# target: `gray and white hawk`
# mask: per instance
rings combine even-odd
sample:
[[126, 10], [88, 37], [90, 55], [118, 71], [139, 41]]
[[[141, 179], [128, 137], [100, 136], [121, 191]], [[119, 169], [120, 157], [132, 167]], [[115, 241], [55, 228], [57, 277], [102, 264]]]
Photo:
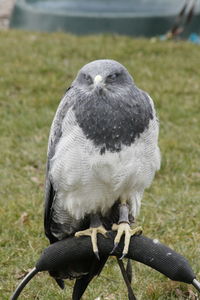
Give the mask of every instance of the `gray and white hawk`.
[[[45, 232], [51, 243], [72, 235], [91, 235], [93, 250], [99, 259], [97, 237], [97, 233], [105, 234], [110, 229], [117, 230], [114, 247], [117, 247], [122, 235], [125, 234], [124, 250], [122, 256], [126, 256], [131, 236], [142, 229], [139, 228], [131, 229], [130, 225], [138, 214], [140, 210], [141, 201], [145, 188], [149, 187], [154, 177], [155, 173], [160, 167], [160, 153], [158, 145], [159, 126], [152, 100], [148, 94], [138, 88], [125, 67], [116, 61], [106, 59], [91, 62], [85, 65], [80, 71], [60, 103], [52, 124], [49, 137], [46, 182], [45, 222]], [[77, 278], [76, 285], [84, 291], [91, 278], [100, 272], [106, 260], [97, 259], [94, 254], [94, 263], [91, 271], [85, 270], [75, 270], [69, 267], [63, 275], [52, 274], [57, 280], [60, 285], [63, 278]]]

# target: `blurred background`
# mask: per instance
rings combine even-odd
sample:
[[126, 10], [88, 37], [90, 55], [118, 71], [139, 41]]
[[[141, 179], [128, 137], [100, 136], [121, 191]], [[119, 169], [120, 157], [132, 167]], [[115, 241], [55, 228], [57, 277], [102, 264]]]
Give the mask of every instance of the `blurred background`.
[[0, 0], [0, 23], [1, 27], [21, 28], [27, 30], [50, 31], [64, 31], [77, 34], [109, 33], [124, 34], [135, 36], [153, 36], [164, 35], [167, 31], [167, 38], [179, 35], [187, 37], [192, 33], [199, 35], [200, 29], [200, 0], [130, 0], [123, 1], [119, 0], [59, 0], [55, 1], [47, 0]]
[[[140, 215], [137, 220], [138, 225], [142, 225], [145, 235], [159, 240], [183, 255], [188, 259], [196, 275], [200, 279], [200, 225], [199, 221], [200, 205], [200, 141], [199, 136], [200, 114], [200, 50], [199, 46], [200, 22], [200, 0], [161, 0], [128, 0], [124, 1], [96, 0], [41, 1], [35, 0], [0, 0], [0, 191], [0, 299], [9, 299], [16, 286], [35, 263], [48, 242], [44, 235], [43, 218], [44, 185], [47, 145], [50, 126], [54, 115], [61, 98], [82, 66], [92, 60], [104, 58], [112, 58], [125, 65], [133, 77], [137, 86], [150, 94], [154, 101], [160, 122], [160, 132], [159, 143], [162, 155], [162, 166], [151, 187], [145, 192]], [[133, 262], [134, 274], [133, 287], [138, 300], [199, 300], [197, 292], [189, 285], [171, 281], [159, 273], [139, 263]], [[92, 300], [126, 300], [127, 296], [125, 287], [115, 260], [110, 258], [101, 275], [91, 283], [83, 299]], [[40, 273], [24, 290], [20, 299], [64, 299], [71, 299], [73, 281], [67, 281], [65, 291], [59, 290], [47, 273]]]

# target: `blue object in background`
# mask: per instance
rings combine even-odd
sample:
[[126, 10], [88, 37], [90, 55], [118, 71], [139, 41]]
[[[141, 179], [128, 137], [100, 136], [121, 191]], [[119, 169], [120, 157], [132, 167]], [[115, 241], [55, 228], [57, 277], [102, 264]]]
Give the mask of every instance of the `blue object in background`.
[[188, 39], [189, 41], [193, 43], [198, 44], [200, 45], [200, 35], [199, 35], [195, 33], [191, 33]]
[[[171, 29], [185, 2], [184, 0], [95, 0], [16, 0], [10, 24], [10, 27], [28, 30], [45, 31], [65, 31], [77, 34], [115, 33], [120, 34], [136, 36], [144, 36], [148, 37], [157, 36], [164, 34]], [[186, 27], [183, 34], [186, 38], [192, 32], [200, 32], [200, 0], [196, 0], [195, 10], [191, 22]]]

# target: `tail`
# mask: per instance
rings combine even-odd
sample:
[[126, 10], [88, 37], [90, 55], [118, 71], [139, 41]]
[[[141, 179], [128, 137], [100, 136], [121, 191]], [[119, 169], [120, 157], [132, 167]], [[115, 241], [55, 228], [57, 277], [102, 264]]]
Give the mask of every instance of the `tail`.
[[108, 258], [108, 256], [104, 257], [99, 260], [95, 259], [91, 267], [91, 268], [90, 272], [86, 275], [82, 276], [81, 278], [76, 280], [75, 284], [73, 289], [72, 300], [80, 300], [85, 291], [88, 286], [90, 282], [96, 275], [100, 275], [101, 272]]

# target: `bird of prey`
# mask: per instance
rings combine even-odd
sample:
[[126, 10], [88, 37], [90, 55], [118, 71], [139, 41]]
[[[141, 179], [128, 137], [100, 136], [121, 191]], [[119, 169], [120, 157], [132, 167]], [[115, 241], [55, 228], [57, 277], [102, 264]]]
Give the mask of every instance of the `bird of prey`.
[[49, 137], [46, 182], [45, 219], [44, 217], [45, 233], [51, 244], [72, 235], [78, 237], [84, 235], [90, 236], [94, 253], [94, 261], [90, 262], [91, 268], [87, 266], [70, 266], [61, 274], [51, 274], [62, 288], [62, 278], [76, 278], [75, 290], [73, 299], [79, 299], [90, 281], [94, 276], [100, 273], [107, 258], [99, 258], [97, 235], [98, 233], [106, 235], [106, 231], [112, 229], [117, 231], [114, 243], [115, 250], [122, 236], [125, 235], [122, 257], [127, 254], [131, 236], [141, 231], [141, 227], [131, 228], [135, 218], [140, 211], [141, 201], [145, 188], [149, 187], [154, 177], [155, 173], [160, 168], [160, 153], [158, 145], [159, 126], [153, 102], [149, 95], [136, 86], [133, 79], [125, 67], [116, 61], [107, 59], [103, 59], [91, 62], [82, 67], [61, 101], [59, 105], [52, 124]]

